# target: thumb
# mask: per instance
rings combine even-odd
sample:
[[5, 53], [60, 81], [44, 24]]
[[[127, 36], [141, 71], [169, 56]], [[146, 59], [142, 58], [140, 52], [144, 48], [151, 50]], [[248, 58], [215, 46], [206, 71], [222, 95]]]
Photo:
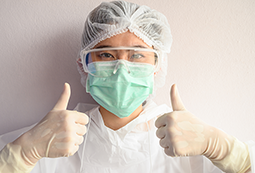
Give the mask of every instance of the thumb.
[[71, 93], [70, 85], [67, 82], [66, 84], [65, 82], [63, 91], [59, 99], [53, 109], [54, 110], [66, 110], [67, 106], [68, 105]]
[[176, 84], [173, 84], [171, 88], [170, 95], [172, 107], [173, 111], [182, 111], [186, 110], [186, 109], [183, 103], [182, 102], [181, 98], [180, 98], [178, 90]]

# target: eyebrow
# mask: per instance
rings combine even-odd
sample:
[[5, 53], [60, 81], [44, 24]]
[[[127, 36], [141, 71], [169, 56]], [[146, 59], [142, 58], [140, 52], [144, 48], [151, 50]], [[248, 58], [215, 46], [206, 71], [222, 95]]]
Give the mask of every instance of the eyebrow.
[[107, 48], [111, 47], [113, 46], [105, 45], [100, 45], [102, 46], [98, 46], [93, 49]]
[[[114, 46], [106, 45], [100, 45], [100, 46], [93, 48], [95, 49], [106, 48], [110, 48]], [[143, 48], [149, 48], [141, 45], [133, 45], [135, 46], [131, 46], [129, 47]], [[125, 45], [125, 47], [126, 47], [126, 46]]]

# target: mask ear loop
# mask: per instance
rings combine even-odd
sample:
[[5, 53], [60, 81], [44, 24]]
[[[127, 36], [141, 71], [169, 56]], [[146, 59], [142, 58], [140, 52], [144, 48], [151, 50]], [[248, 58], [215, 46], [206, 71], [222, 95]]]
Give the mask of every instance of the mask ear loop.
[[87, 138], [89, 133], [90, 123], [91, 125], [91, 119], [92, 115], [89, 116], [89, 121], [87, 129], [87, 131], [83, 144], [83, 148], [81, 158], [81, 162], [80, 173], [82, 173], [83, 169], [83, 162], [84, 164], [83, 160], [85, 153], [85, 147], [87, 142]]
[[152, 167], [153, 169], [152, 163], [152, 159], [151, 146], [151, 142], [150, 131], [151, 131], [149, 127], [148, 121], [146, 121], [146, 122], [148, 133], [149, 146], [149, 150], [150, 164], [150, 173], [152, 173]]

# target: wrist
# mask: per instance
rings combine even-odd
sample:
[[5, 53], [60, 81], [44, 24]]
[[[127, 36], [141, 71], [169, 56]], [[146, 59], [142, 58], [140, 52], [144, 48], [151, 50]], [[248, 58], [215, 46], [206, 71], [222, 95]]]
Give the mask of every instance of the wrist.
[[24, 162], [25, 165], [30, 166], [35, 166], [35, 165], [41, 158], [37, 152], [36, 151], [35, 147], [33, 145], [33, 141], [31, 141], [31, 136], [29, 131], [25, 133], [21, 135], [21, 136], [11, 143], [9, 145], [20, 146], [20, 148], [19, 152], [20, 156]]
[[211, 160], [213, 164], [225, 172], [234, 173], [244, 172], [248, 170], [251, 166], [249, 154], [248, 146], [234, 137], [229, 135], [218, 129], [214, 128], [214, 134], [216, 135], [212, 135], [208, 141], [208, 145], [207, 149], [204, 154], [207, 158]]
[[33, 166], [25, 164], [25, 163], [21, 155], [21, 146], [13, 144], [14, 143], [8, 143], [0, 152], [0, 165], [4, 165], [1, 170], [4, 172], [21, 173], [19, 172], [27, 173], [31, 172], [34, 166], [33, 164]]
[[207, 147], [203, 154], [209, 159], [211, 160], [218, 161], [223, 159], [227, 156], [230, 151], [231, 147], [232, 149], [233, 142], [235, 139], [234, 137], [229, 135], [222, 131], [214, 127], [210, 127], [210, 131], [212, 132], [208, 139], [207, 143]]

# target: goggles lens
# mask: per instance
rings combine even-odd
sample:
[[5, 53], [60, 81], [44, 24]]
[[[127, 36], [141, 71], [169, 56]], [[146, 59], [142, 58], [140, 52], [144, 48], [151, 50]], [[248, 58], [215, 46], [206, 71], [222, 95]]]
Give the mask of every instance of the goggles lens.
[[152, 49], [141, 48], [123, 47], [119, 47], [115, 48], [106, 48], [94, 49], [86, 51], [85, 50], [81, 51], [81, 58], [84, 70], [86, 72], [94, 76], [101, 77], [107, 77], [115, 74], [117, 69], [121, 67], [125, 67], [130, 74], [135, 77], [144, 77], [149, 75], [153, 73], [157, 69], [158, 65], [158, 54], [156, 50]]

